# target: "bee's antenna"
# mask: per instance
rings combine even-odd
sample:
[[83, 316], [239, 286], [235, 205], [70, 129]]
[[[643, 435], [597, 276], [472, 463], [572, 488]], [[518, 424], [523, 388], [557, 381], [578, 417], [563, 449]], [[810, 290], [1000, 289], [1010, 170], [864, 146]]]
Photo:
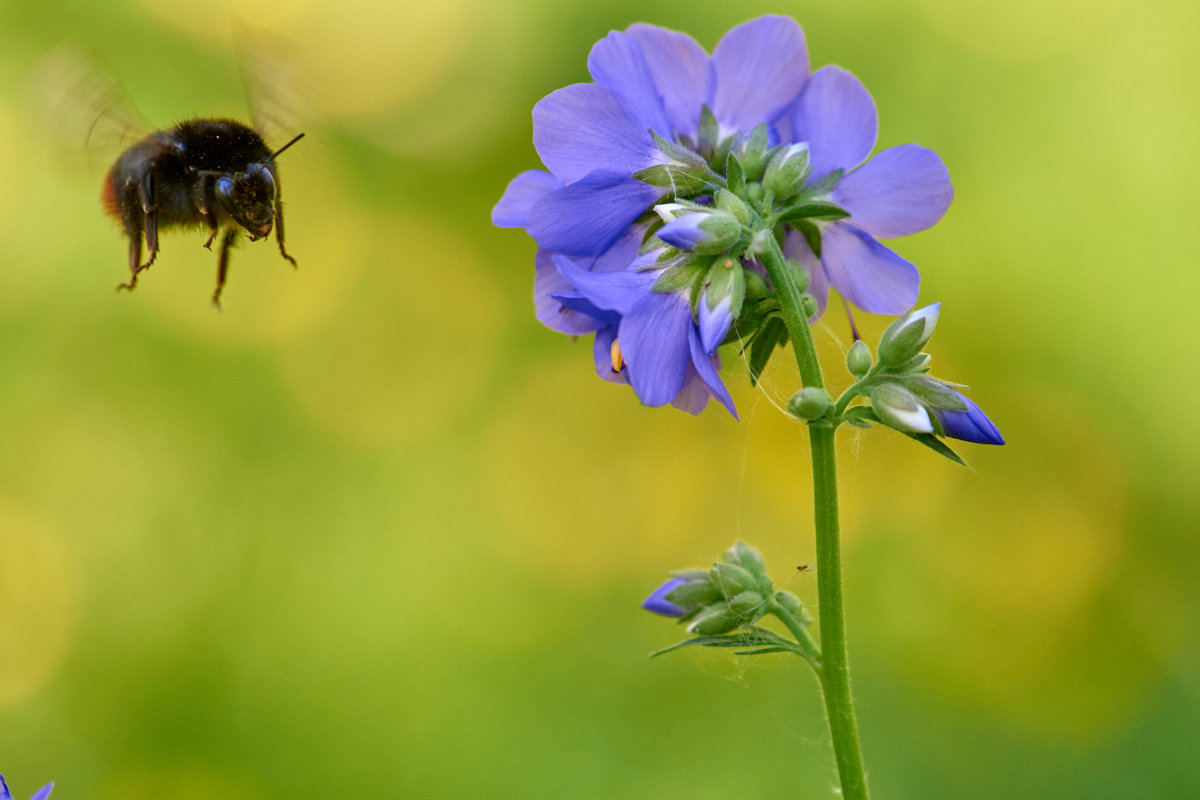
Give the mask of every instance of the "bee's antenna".
[[305, 133], [301, 133], [273, 153], [272, 158], [276, 158], [283, 152], [305, 136]]

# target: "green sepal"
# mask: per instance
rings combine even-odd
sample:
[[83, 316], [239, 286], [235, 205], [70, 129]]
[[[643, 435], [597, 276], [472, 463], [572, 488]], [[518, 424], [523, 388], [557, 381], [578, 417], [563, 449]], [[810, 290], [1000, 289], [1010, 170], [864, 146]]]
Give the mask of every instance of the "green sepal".
[[[746, 341], [745, 347], [749, 347], [764, 321], [771, 315], [778, 313], [778, 301], [773, 296], [765, 298], [751, 298], [747, 292], [747, 298], [738, 314], [734, 316], [734, 321], [723, 343], [729, 343], [742, 340]], [[752, 271], [742, 270], [743, 277], [757, 276]]]
[[789, 223], [804, 219], [838, 220], [847, 218], [851, 216], [849, 212], [834, 203], [823, 201], [810, 201], [789, 206], [783, 209], [777, 216], [778, 221]]
[[[966, 462], [940, 438], [933, 434], [926, 433], [916, 434], [903, 431], [897, 431], [950, 460], [963, 466], [967, 466]], [[848, 422], [851, 412], [860, 412], [856, 416], [862, 420], [867, 420], [882, 423], [871, 408], [863, 406], [858, 406], [849, 410], [845, 416]], [[930, 415], [932, 423], [940, 428], [940, 422], [935, 415]]]
[[750, 133], [744, 143], [741, 153], [741, 164], [747, 181], [757, 181], [761, 179], [767, 164], [766, 154], [769, 136], [766, 123], [760, 123]]
[[719, 186], [706, 165], [702, 168], [682, 166], [675, 164], [660, 164], [643, 169], [633, 174], [634, 178], [650, 185], [670, 190], [668, 195], [678, 198], [692, 197], [708, 193]]
[[[940, 455], [963, 466], [967, 466], [966, 462], [951, 448], [940, 438], [932, 434], [917, 434], [905, 433], [906, 436], [924, 445]], [[937, 424], [936, 416], [933, 423]]]
[[729, 606], [733, 613], [743, 618], [749, 617], [756, 619], [766, 612], [766, 600], [763, 594], [754, 590], [747, 590], [736, 595], [729, 600]]
[[733, 148], [735, 137], [729, 136], [724, 139], [718, 146], [711, 157], [710, 164], [714, 171], [721, 171], [727, 166], [728, 158]]
[[671, 577], [688, 582], [707, 581], [710, 573], [708, 569], [690, 568], [689, 569], [675, 570], [667, 572]]
[[807, 626], [811, 626], [814, 621], [809, 614], [798, 597], [791, 592], [785, 591], [780, 591], [775, 596], [776, 601], [782, 608], [786, 612], [803, 625]]
[[713, 263], [704, 282], [706, 302], [710, 311], [714, 310], [724, 297], [730, 297], [730, 309], [732, 318], [736, 320], [742, 309], [745, 298], [745, 277], [744, 270], [737, 259], [731, 256], [717, 257]]
[[904, 379], [903, 384], [919, 398], [925, 401], [927, 405], [937, 408], [955, 411], [967, 411], [969, 407], [959, 394], [944, 383], [934, 378], [924, 375], [916, 375]]
[[934, 326], [922, 318], [915, 318], [911, 311], [893, 321], [881, 336], [877, 351], [879, 361], [886, 366], [894, 366], [907, 363], [920, 354], [920, 350], [932, 335]]
[[656, 214], [651, 213], [648, 218], [638, 220], [639, 223], [646, 225], [646, 231], [643, 237], [641, 245], [641, 254], [659, 246], [655, 240], [655, 236], [660, 229], [666, 224], [664, 220]]
[[[714, 200], [714, 204], [717, 209], [731, 215], [742, 225], [748, 225], [751, 218], [750, 208], [746, 204], [735, 192], [732, 188], [717, 191]], [[731, 163], [737, 162], [731, 158]]]
[[801, 233], [812, 252], [817, 258], [821, 258], [821, 236], [820, 231], [814, 223], [803, 219], [799, 219], [790, 223], [792, 227]]
[[929, 372], [932, 358], [928, 353], [920, 353], [906, 362], [888, 370], [891, 374], [898, 375], [910, 375], [921, 374]]
[[667, 601], [688, 609], [700, 606], [706, 606], [712, 603], [722, 600], [724, 596], [719, 588], [710, 581], [706, 572], [703, 580], [688, 582], [675, 588], [664, 597]]
[[740, 194], [745, 190], [745, 175], [741, 164], [735, 154], [730, 152], [727, 158], [725, 172], [727, 184], [731, 193]]
[[707, 104], [703, 104], [700, 114], [698, 129], [698, 149], [700, 153], [715, 153], [720, 142], [720, 124]]
[[776, 348], [784, 345], [788, 340], [788, 335], [785, 323], [778, 317], [771, 317], [762, 326], [750, 345], [749, 372], [752, 385], [757, 383], [771, 356]]
[[710, 572], [711, 580], [723, 593], [725, 597], [730, 598], [750, 589], [756, 588], [758, 584], [757, 577], [746, 569], [738, 565], [726, 562], [716, 562]]
[[728, 633], [741, 627], [741, 622], [729, 606], [722, 604], [716, 604], [708, 607], [687, 626], [687, 632], [703, 636], [716, 635]]
[[817, 181], [805, 187], [803, 194], [810, 197], [815, 197], [828, 194], [840, 180], [845, 173], [845, 169], [839, 168], [832, 171]]
[[[878, 384], [870, 391], [870, 403], [881, 423], [903, 433], [928, 433], [923, 429], [926, 425], [917, 423], [928, 423], [929, 428], [933, 426], [933, 417], [916, 396], [899, 383], [889, 381]], [[908, 419], [910, 414], [916, 419]]]
[[764, 197], [764, 191], [761, 184], [757, 183], [748, 183], [745, 188], [745, 198], [752, 207], [761, 211]]
[[727, 563], [736, 564], [754, 575], [761, 577], [767, 574], [765, 562], [760, 552], [752, 546], [738, 539], [723, 555], [723, 560]]
[[787, 198], [797, 194], [804, 185], [805, 180], [811, 172], [807, 146], [787, 155], [797, 145], [787, 145], [777, 149], [770, 158], [762, 180], [764, 186], [770, 189], [778, 198]]
[[707, 163], [701, 155], [683, 145], [667, 140], [651, 129], [650, 133], [655, 143], [662, 153], [674, 162], [679, 165], [700, 169], [707, 167]]
[[706, 273], [708, 269], [708, 259], [688, 259], [665, 269], [652, 286], [651, 291], [663, 293], [675, 291], [690, 285], [694, 286]]
[[862, 428], [870, 428], [872, 423], [878, 423], [879, 419], [872, 409], [868, 406], [854, 406], [843, 413], [842, 419], [849, 424], [855, 427]]

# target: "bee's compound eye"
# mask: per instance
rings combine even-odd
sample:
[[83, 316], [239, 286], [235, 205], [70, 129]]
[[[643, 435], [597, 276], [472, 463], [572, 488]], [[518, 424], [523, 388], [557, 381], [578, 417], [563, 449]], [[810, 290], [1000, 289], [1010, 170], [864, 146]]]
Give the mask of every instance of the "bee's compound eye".
[[227, 176], [222, 176], [216, 182], [216, 191], [221, 198], [227, 201], [232, 201], [233, 197], [234, 182], [232, 178]]
[[254, 187], [258, 195], [264, 198], [274, 198], [276, 191], [275, 184], [270, 171], [263, 164], [254, 164], [247, 169], [243, 176], [246, 182]]

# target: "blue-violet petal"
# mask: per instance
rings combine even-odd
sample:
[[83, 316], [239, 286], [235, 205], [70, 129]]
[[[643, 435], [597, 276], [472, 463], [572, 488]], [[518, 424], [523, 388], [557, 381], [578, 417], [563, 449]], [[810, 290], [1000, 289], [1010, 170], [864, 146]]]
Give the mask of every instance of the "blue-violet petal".
[[932, 226], [944, 215], [953, 198], [953, 188], [947, 168], [935, 152], [914, 144], [905, 144], [882, 151], [868, 162], [841, 179], [832, 195], [834, 201], [850, 212], [852, 224], [878, 238], [885, 239], [912, 234]]

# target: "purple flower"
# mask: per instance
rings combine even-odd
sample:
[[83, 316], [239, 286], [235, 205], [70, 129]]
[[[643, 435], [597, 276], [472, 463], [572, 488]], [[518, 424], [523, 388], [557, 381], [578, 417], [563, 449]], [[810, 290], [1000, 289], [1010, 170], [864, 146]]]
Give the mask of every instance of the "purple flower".
[[[53, 788], [54, 784], [50, 783], [40, 789], [32, 796], [31, 800], [46, 800], [49, 796]], [[14, 800], [11, 795], [2, 775], [0, 775], [0, 800]]]
[[[524, 228], [537, 242], [535, 306], [541, 322], [567, 335], [593, 334], [596, 369], [605, 380], [629, 383], [646, 405], [672, 404], [696, 414], [714, 396], [733, 413], [733, 405], [717, 374], [715, 354], [742, 310], [745, 270], [780, 217], [788, 220], [783, 252], [803, 263], [810, 275], [810, 290], [823, 310], [831, 285], [857, 306], [878, 313], [899, 313], [913, 305], [920, 279], [914, 267], [875, 241], [924, 229], [941, 217], [953, 196], [947, 172], [935, 154], [911, 144], [891, 149], [862, 164], [875, 144], [876, 123], [874, 103], [855, 77], [834, 66], [810, 75], [806, 44], [800, 27], [788, 17], [764, 16], [729, 30], [710, 55], [683, 33], [641, 24], [610, 34], [594, 46], [587, 61], [592, 83], [571, 85], [547, 95], [533, 109], [534, 145], [548, 171], [532, 170], [516, 176], [493, 211], [495, 225]], [[666, 265], [639, 254], [648, 232], [645, 213], [653, 207], [686, 212], [663, 217], [667, 224], [654, 232], [660, 241], [682, 250], [685, 270], [658, 285]], [[707, 294], [703, 256], [727, 257], [738, 279]], [[747, 159], [747, 170], [724, 176], [729, 154]], [[777, 206], [758, 208], [766, 185]], [[742, 325], [738, 336], [752, 336], [754, 325]], [[662, 258], [675, 259], [679, 251], [663, 249]]]
[[787, 235], [784, 252], [804, 264], [812, 279], [808, 292], [816, 297], [820, 314], [826, 305], [830, 285], [851, 303], [871, 313], [898, 314], [913, 306], [918, 296], [919, 274], [914, 266], [876, 241], [915, 233], [931, 226], [943, 216], [953, 197], [953, 189], [946, 166], [934, 152], [911, 143], [887, 149], [866, 162], [878, 136], [875, 104], [864, 86], [849, 72], [837, 66], [825, 66], [811, 76], [786, 119], [792, 140], [808, 142], [814, 183], [839, 170], [845, 171], [822, 197], [849, 211], [850, 218], [817, 223], [822, 241], [819, 259], [798, 231]]
[[632, 25], [627, 32], [613, 32], [594, 46], [587, 61], [594, 83], [572, 85], [549, 94], [533, 110], [534, 146], [546, 167], [566, 186], [549, 193], [531, 209], [526, 227], [541, 247], [568, 255], [600, 255], [664, 192], [632, 178], [634, 173], [672, 160], [659, 149], [650, 131], [670, 141], [697, 140], [702, 108], [709, 106], [724, 136], [747, 131], [761, 123], [772, 125], [784, 115], [810, 73], [803, 32], [791, 18], [767, 15], [729, 30], [710, 56], [687, 35], [646, 24]]
[[653, 251], [633, 259], [627, 270], [606, 272], [582, 269], [571, 259], [561, 255], [552, 256], [560, 276], [575, 290], [557, 293], [553, 296], [560, 302], [605, 320], [603, 335], [597, 333], [595, 354], [597, 369], [601, 371], [602, 343], [615, 334], [624, 370], [619, 369], [615, 355], [609, 365], [616, 371], [627, 373], [629, 382], [644, 404], [656, 407], [670, 403], [691, 413], [699, 413], [707, 404], [709, 397], [714, 397], [737, 417], [733, 402], [717, 371], [717, 365], [702, 341], [700, 330], [693, 319], [691, 305], [685, 291], [657, 292], [650, 290], [661, 273], [643, 268], [653, 264], [660, 253]]
[[682, 617], [688, 610], [665, 599], [667, 594], [679, 587], [685, 585], [686, 581], [678, 578], [672, 578], [657, 588], [643, 601], [642, 606], [647, 611], [665, 616]]
[[977, 405], [960, 393], [954, 392], [967, 405], [966, 410], [950, 410], [942, 408], [932, 408], [947, 437], [981, 444], [1004, 445], [1005, 441], [997, 428]]

